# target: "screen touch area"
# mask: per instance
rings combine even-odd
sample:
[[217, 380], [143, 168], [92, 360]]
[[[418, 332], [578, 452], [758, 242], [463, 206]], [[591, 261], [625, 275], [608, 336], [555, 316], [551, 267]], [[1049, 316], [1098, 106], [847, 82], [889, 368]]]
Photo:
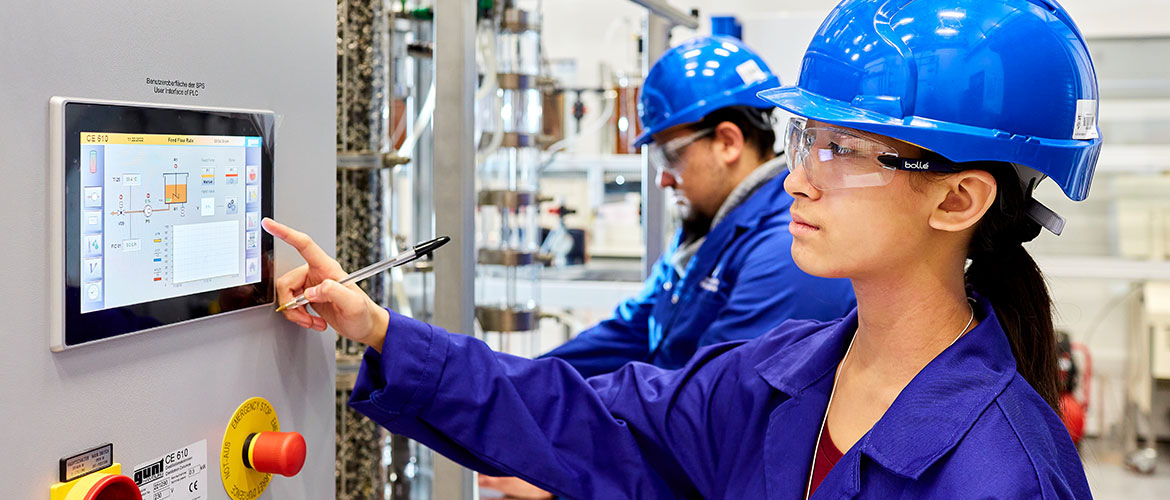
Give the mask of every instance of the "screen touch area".
[[241, 136], [132, 134], [80, 131], [81, 184], [81, 291], [80, 312], [84, 313], [260, 282], [261, 278], [260, 246], [261, 178], [261, 137]]

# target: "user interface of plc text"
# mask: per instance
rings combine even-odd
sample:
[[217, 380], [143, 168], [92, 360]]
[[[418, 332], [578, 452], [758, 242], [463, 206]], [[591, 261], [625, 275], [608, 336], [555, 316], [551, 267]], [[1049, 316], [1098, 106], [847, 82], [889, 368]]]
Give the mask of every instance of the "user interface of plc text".
[[113, 133], [80, 131], [81, 288], [80, 313], [85, 313], [260, 282], [261, 278], [261, 137]]

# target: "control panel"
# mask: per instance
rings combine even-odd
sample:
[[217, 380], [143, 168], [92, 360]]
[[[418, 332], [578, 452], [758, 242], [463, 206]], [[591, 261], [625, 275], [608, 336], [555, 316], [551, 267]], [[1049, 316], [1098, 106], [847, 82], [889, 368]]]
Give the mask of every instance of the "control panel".
[[53, 219], [60, 265], [52, 270], [58, 294], [53, 295], [55, 315], [61, 321], [51, 332], [50, 348], [56, 351], [88, 343], [272, 303], [272, 238], [260, 229], [260, 219], [272, 215], [274, 142], [273, 113], [265, 111], [193, 108], [61, 98], [51, 100], [51, 184], [61, 197], [51, 205], [61, 214]]

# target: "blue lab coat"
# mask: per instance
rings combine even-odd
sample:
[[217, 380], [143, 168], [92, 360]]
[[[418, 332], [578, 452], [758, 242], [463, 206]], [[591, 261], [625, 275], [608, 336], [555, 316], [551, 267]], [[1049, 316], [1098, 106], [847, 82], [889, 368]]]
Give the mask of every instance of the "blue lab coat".
[[762, 185], [713, 227], [681, 277], [670, 263], [682, 240], [681, 231], [664, 255], [657, 261], [641, 293], [618, 306], [612, 317], [601, 322], [545, 356], [564, 359], [586, 377], [612, 372], [629, 361], [640, 361], [670, 369], [681, 368], [699, 348], [726, 341], [755, 338], [788, 319], [828, 320], [842, 317], [855, 306], [855, 301], [850, 282], [844, 279], [823, 279], [806, 274], [797, 267], [791, 256], [792, 237], [789, 232], [791, 196], [784, 192], [783, 183], [789, 172], [784, 171]]
[[[468, 467], [495, 476], [517, 476], [561, 496], [576, 499], [800, 499], [804, 494], [817, 432], [822, 421], [835, 370], [856, 328], [856, 312], [832, 322], [790, 321], [754, 340], [723, 343], [701, 349], [683, 369], [672, 371], [633, 362], [615, 372], [586, 380], [561, 359], [531, 360], [494, 352], [480, 341], [392, 313], [383, 352], [367, 351], [349, 404], [393, 432], [411, 437]], [[814, 499], [868, 498], [879, 499], [1022, 499], [1091, 498], [1081, 462], [1061, 421], [1018, 372], [1006, 337], [987, 301], [979, 298], [975, 311], [982, 322], [932, 361], [906, 387], [881, 419], [844, 455], [813, 495]]]

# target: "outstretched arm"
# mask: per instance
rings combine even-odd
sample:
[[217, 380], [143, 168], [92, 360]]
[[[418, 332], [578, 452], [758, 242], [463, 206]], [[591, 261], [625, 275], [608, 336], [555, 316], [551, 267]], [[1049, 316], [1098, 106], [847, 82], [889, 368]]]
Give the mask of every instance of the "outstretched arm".
[[560, 359], [529, 360], [492, 351], [485, 343], [378, 308], [359, 288], [339, 285], [335, 280], [344, 274], [339, 265], [303, 234], [266, 219], [265, 229], [297, 248], [308, 263], [277, 279], [277, 295], [282, 303], [303, 291], [317, 316], [299, 308], [285, 315], [290, 321], [322, 331], [327, 324], [343, 336], [369, 345], [350, 403], [353, 407], [393, 431], [416, 439], [464, 465], [488, 474], [519, 476], [543, 488], [569, 498], [701, 498], [700, 484], [710, 486], [719, 454], [710, 448], [712, 429], [725, 427], [734, 415], [708, 415], [732, 405], [710, 399], [736, 396], [721, 384], [737, 379], [723, 374], [736, 365], [731, 355], [720, 356], [736, 344], [724, 344], [702, 351], [683, 370], [667, 371], [641, 363], [631, 363], [611, 374], [585, 380], [572, 366]]
[[712, 484], [704, 477], [718, 457], [694, 437], [709, 434], [710, 410], [722, 406], [704, 403], [720, 384], [732, 356], [720, 356], [736, 344], [724, 344], [717, 350], [706, 350], [683, 370], [669, 371], [635, 362], [614, 373], [586, 380], [560, 359], [531, 360], [498, 353], [475, 339], [392, 313], [382, 353], [368, 350], [349, 404], [393, 432], [414, 438], [465, 466], [487, 474], [517, 476], [547, 490], [569, 498], [694, 498], [702, 495], [697, 484]]

